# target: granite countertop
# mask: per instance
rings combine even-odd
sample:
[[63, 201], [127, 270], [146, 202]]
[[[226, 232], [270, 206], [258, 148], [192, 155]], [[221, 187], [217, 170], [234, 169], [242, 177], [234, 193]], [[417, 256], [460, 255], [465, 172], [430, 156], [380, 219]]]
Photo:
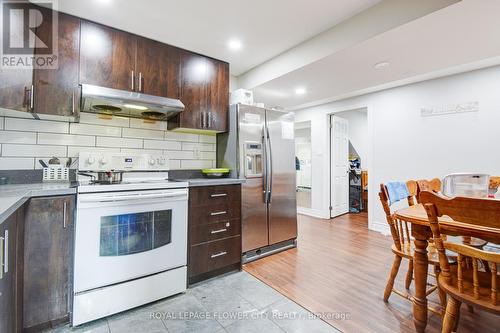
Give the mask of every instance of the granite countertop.
[[189, 187], [212, 186], [223, 185], [229, 185], [240, 184], [245, 183], [246, 179], [232, 178], [189, 178], [185, 179], [173, 179], [171, 180], [178, 181], [187, 182], [189, 185]]
[[76, 188], [69, 183], [33, 183], [31, 184], [22, 184], [0, 185], [0, 224], [32, 197], [38, 197], [59, 195], [76, 194]]

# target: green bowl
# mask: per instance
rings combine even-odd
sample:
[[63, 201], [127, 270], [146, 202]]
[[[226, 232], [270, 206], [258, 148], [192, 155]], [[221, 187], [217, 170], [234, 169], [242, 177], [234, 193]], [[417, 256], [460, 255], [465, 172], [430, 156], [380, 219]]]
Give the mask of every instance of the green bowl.
[[211, 178], [221, 178], [226, 176], [229, 174], [230, 170], [229, 168], [209, 168], [207, 169], [203, 169], [201, 170], [204, 175], [205, 176]]

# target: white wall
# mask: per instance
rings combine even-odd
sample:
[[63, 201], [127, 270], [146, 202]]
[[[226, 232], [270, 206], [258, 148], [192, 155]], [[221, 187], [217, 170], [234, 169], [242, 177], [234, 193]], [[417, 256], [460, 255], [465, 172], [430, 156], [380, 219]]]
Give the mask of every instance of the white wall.
[[362, 164], [362, 168], [367, 170], [369, 169], [368, 152], [368, 147], [370, 139], [368, 135], [368, 126], [367, 111], [365, 107], [364, 109], [360, 110], [353, 110], [339, 113], [338, 116], [343, 118], [349, 121], [349, 140], [361, 159]]
[[[370, 167], [369, 180], [369, 227], [374, 230], [387, 231], [385, 218], [378, 199], [378, 184], [393, 180], [440, 177], [452, 172], [481, 172], [500, 175], [500, 153], [497, 147], [500, 140], [500, 66], [396, 88], [298, 111], [296, 117], [297, 121], [311, 120], [312, 126], [313, 166], [314, 173], [312, 189], [312, 208], [325, 217], [328, 217], [329, 195], [329, 165], [328, 114], [363, 107], [368, 107], [368, 131], [371, 138], [368, 150], [368, 158]], [[421, 107], [450, 105], [470, 101], [479, 101], [480, 112], [428, 117], [421, 117], [420, 112]]]

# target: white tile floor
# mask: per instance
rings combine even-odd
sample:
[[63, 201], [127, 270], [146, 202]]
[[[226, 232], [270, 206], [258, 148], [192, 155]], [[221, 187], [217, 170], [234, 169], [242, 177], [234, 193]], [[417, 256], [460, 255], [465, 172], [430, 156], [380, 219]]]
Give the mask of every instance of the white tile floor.
[[305, 332], [309, 333], [340, 332], [317, 317], [249, 274], [245, 272], [237, 272], [201, 283], [191, 288], [184, 294], [179, 295], [113, 316], [76, 328], [63, 327], [50, 331], [56, 333], [68, 332], [89, 333], [130, 333], [134, 332], [146, 333], [169, 332], [174, 333], [194, 332], [198, 333], [249, 332], [261, 333], [286, 332], [294, 333]]

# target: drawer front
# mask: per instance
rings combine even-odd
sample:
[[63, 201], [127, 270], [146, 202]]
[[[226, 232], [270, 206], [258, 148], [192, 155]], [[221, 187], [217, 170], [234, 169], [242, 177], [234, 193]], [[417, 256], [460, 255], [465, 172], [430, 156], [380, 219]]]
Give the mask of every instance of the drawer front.
[[208, 206], [190, 207], [189, 217], [190, 225], [192, 226], [196, 225], [207, 224], [226, 221], [233, 219], [240, 219], [241, 215], [241, 209], [240, 205], [233, 202], [226, 202]]
[[212, 241], [229, 237], [240, 235], [241, 223], [239, 219], [237, 220], [232, 220], [208, 224], [190, 226], [190, 243], [194, 245], [210, 241]]
[[205, 273], [233, 264], [239, 263], [241, 259], [241, 238], [239, 236], [229, 238], [208, 243], [192, 246], [190, 253], [189, 273], [190, 277]]
[[210, 205], [219, 204], [227, 202], [237, 202], [239, 206], [241, 199], [241, 185], [222, 185], [220, 186], [194, 187], [190, 188], [190, 206], [192, 207]]

